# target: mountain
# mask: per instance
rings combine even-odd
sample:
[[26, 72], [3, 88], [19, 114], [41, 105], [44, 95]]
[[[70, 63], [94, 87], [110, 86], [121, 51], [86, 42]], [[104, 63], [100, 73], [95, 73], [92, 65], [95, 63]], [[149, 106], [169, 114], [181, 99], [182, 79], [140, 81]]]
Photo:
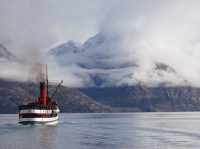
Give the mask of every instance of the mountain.
[[[69, 72], [72, 67], [73, 80], [79, 79], [88, 80], [87, 84], [81, 88], [75, 88], [61, 87], [58, 94], [55, 96], [62, 112], [119, 112], [148, 111], [200, 111], [200, 88], [190, 86], [190, 83], [181, 76], [174, 67], [163, 62], [159, 61], [153, 62], [147, 75], [147, 80], [152, 80], [156, 84], [146, 83], [145, 81], [138, 79], [135, 73], [139, 67], [136, 61], [129, 58], [129, 54], [123, 55], [118, 49], [120, 46], [118, 37], [111, 34], [100, 33], [92, 37], [82, 44], [71, 41], [57, 46], [49, 51], [48, 56], [52, 56], [62, 69], [68, 68]], [[29, 102], [37, 98], [38, 91], [38, 87], [36, 84], [27, 82], [20, 82], [0, 79], [0, 113], [17, 113], [17, 106], [20, 104]], [[14, 56], [2, 45], [0, 45], [0, 59], [12, 60]], [[173, 83], [174, 79], [185, 83], [181, 86]], [[55, 86], [50, 86], [50, 95], [54, 90]]]
[[99, 103], [110, 106], [115, 109], [117, 109], [120, 111], [143, 111], [147, 112], [152, 111], [150, 112], [157, 111], [200, 111], [200, 88], [188, 87], [183, 87], [185, 86], [179, 87], [167, 87], [163, 86], [155, 87], [149, 87], [141, 85], [137, 85], [135, 86], [112, 87], [98, 88], [85, 88], [81, 89], [82, 92], [88, 96], [92, 98]]
[[13, 60], [15, 57], [12, 53], [8, 51], [6, 47], [4, 45], [0, 44], [0, 59], [9, 60]]
[[[82, 68], [91, 69], [110, 69], [123, 68], [132, 66], [136, 65], [132, 62], [128, 60], [123, 61], [119, 61], [119, 55], [114, 56], [117, 51], [119, 46], [117, 37], [113, 35], [103, 33], [99, 33], [94, 36], [90, 38], [82, 44], [74, 42], [75, 41], [69, 41], [58, 46], [50, 50], [49, 55], [54, 56], [58, 63], [64, 65], [75, 64]], [[114, 53], [113, 50], [114, 49], [116, 50]]]
[[[27, 103], [34, 100], [37, 98], [39, 85], [38, 87], [36, 84], [25, 82], [16, 82], [4, 80], [0, 80], [0, 113], [16, 113], [18, 110], [18, 105]], [[72, 89], [64, 87], [61, 87], [60, 92], [54, 97], [55, 99], [58, 103], [61, 110], [61, 112], [112, 112], [112, 108], [108, 106], [104, 105], [101, 104], [93, 100], [89, 97], [77, 89]], [[55, 90], [55, 86], [51, 86], [50, 89], [50, 94]]]
[[[103, 33], [99, 33], [92, 37], [87, 40], [82, 44], [71, 41], [64, 43], [50, 50], [49, 55], [55, 59], [59, 66], [63, 69], [73, 68], [73, 75], [76, 76], [80, 79], [85, 80], [86, 76], [88, 81], [85, 86], [102, 87], [115, 86], [134, 85], [143, 82], [147, 84], [161, 84], [165, 85], [182, 84], [189, 84], [187, 80], [175, 70], [172, 66], [161, 61], [155, 61], [151, 63], [148, 63], [147, 69], [144, 67], [145, 71], [140, 72], [141, 67], [138, 63], [137, 57], [134, 60], [134, 52], [130, 52], [130, 50], [123, 48], [121, 42], [120, 38], [115, 34]], [[145, 74], [142, 73], [145, 72]]]
[[[120, 46], [120, 41], [118, 37], [113, 34], [99, 33], [89, 39], [81, 45], [74, 42], [67, 42], [51, 50], [51, 54], [62, 68], [74, 65], [78, 68], [81, 68], [81, 72], [85, 70], [92, 83], [92, 87], [84, 87], [79, 90], [98, 103], [112, 107], [116, 111], [191, 111], [200, 110], [200, 89], [195, 87], [190, 87], [190, 83], [179, 74], [174, 67], [161, 61], [154, 61], [149, 68], [148, 73], [144, 75], [148, 76], [141, 81], [135, 73], [139, 68], [137, 62], [129, 58], [129, 53], [125, 55], [121, 54], [118, 54]], [[146, 79], [151, 82], [144, 82], [145, 79]]]
[[62, 44], [55, 48], [51, 49], [50, 53], [48, 53], [56, 56], [60, 56], [69, 54], [74, 53], [74, 54], [77, 53], [81, 52], [81, 50], [80, 52], [81, 48], [79, 44], [74, 42], [75, 41], [69, 41], [66, 43]]
[[[58, 92], [54, 98], [58, 102], [61, 112], [81, 112], [79, 113], [88, 112], [144, 112], [167, 111], [200, 111], [200, 88], [189, 87], [166, 87], [162, 86], [158, 87], [149, 87], [141, 85], [134, 86], [109, 87], [101, 88], [94, 88], [96, 87], [88, 88], [73, 88], [61, 87]], [[0, 113], [16, 113], [19, 105], [23, 103], [27, 103], [36, 99], [38, 94], [38, 85], [32, 83], [26, 82], [16, 82], [4, 80], [0, 80]], [[50, 96], [54, 90], [55, 92], [55, 86], [50, 86]]]

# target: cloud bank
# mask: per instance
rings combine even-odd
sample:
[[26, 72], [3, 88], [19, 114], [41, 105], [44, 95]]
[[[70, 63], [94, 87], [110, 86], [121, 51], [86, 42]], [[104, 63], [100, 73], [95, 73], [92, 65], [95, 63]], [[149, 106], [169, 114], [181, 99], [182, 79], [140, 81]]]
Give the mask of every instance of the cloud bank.
[[[107, 84], [104, 85], [115, 85], [143, 83], [152, 85], [156, 85], [164, 82], [168, 82], [172, 85], [187, 85], [200, 86], [200, 30], [200, 10], [198, 7], [200, 2], [196, 0], [186, 1], [188, 0], [166, 0], [162, 1], [158, 0], [112, 0], [108, 1], [104, 0], [84, 1], [77, 0], [73, 1], [59, 0], [61, 1], [47, 0], [37, 0], [33, 1], [29, 0], [0, 0], [0, 42], [10, 49], [14, 53], [22, 59], [29, 60], [32, 62], [49, 62], [50, 72], [53, 79], [59, 78], [65, 80], [67, 86], [83, 86], [89, 84], [93, 84], [91, 76], [97, 75], [101, 75]], [[110, 41], [109, 48], [102, 47], [94, 50], [85, 48], [86, 54], [81, 54], [68, 60], [64, 67], [51, 60], [47, 59], [44, 54], [47, 50], [71, 39], [83, 43], [90, 37], [99, 32], [104, 34]], [[108, 66], [109, 68], [96, 67], [97, 65], [89, 66], [92, 68], [86, 68], [80, 67], [79, 63], [95, 64], [96, 60], [101, 61], [103, 66]], [[156, 63], [166, 64], [176, 72], [160, 70], [156, 70]], [[5, 68], [9, 73], [13, 74], [9, 70]]]
[[[199, 74], [200, 70], [199, 55], [200, 57], [199, 43], [200, 31], [199, 33], [200, 18], [198, 6], [199, 2], [194, 0], [192, 1], [181, 1], [177, 0], [161, 1], [156, 0], [148, 1], [144, 0], [140, 1], [127, 1], [123, 3], [121, 2], [112, 3], [110, 11], [105, 15], [105, 19], [102, 24], [101, 29], [106, 32], [112, 32], [116, 33], [120, 36], [122, 49], [120, 54], [130, 57], [136, 62], [138, 66], [136, 69], [132, 69], [135, 78], [133, 79], [148, 83], [160, 82], [171, 82], [174, 84], [182, 85], [186, 82], [195, 86], [200, 86], [200, 79]], [[176, 70], [177, 76], [167, 72], [160, 72], [163, 74], [159, 75], [154, 71], [155, 63], [160, 62], [168, 65]]]

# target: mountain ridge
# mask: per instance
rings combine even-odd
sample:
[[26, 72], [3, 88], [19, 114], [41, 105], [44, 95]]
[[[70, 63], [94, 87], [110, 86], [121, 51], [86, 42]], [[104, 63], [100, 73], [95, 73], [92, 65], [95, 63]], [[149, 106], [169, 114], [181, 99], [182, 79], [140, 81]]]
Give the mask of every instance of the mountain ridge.
[[[141, 85], [137, 85], [135, 86], [107, 87], [102, 88], [98, 87], [86, 88], [75, 88], [61, 87], [61, 88], [54, 98], [57, 102], [62, 112], [72, 113], [105, 112], [166, 112], [189, 111], [200, 111], [200, 88], [190, 87], [191, 86], [173, 87], [167, 87], [161, 86], [153, 87], [149, 87]], [[0, 113], [17, 113], [18, 109], [18, 105], [27, 103], [37, 99], [38, 92], [40, 87], [36, 84], [28, 82], [20, 82], [4, 80], [0, 80]], [[54, 86], [50, 86], [50, 94], [55, 90]]]
[[2, 58], [6, 60], [14, 60], [15, 58], [15, 56], [9, 51], [8, 50], [3, 44], [0, 44], [0, 58]]
[[[4, 80], [0, 79], [0, 113], [17, 113], [18, 111], [18, 105], [22, 104], [26, 104], [33, 101], [37, 99], [39, 91], [39, 85], [36, 84], [31, 82], [21, 82]], [[69, 88], [62, 86], [60, 89], [60, 93], [56, 94], [54, 97], [57, 102], [58, 103], [61, 110], [61, 112], [112, 112], [112, 108], [108, 106], [100, 104], [101, 103], [96, 102], [86, 95], [78, 90], [78, 89], [73, 88]], [[49, 95], [50, 94], [55, 90], [55, 86], [50, 86], [49, 91]]]
[[[135, 78], [134, 71], [131, 71], [139, 67], [134, 61], [129, 62], [129, 59], [124, 61], [116, 61], [120, 58], [124, 58], [123, 55], [119, 57], [114, 54], [110, 49], [119, 47], [115, 43], [118, 39], [114, 36], [111, 35], [107, 37], [103, 34], [98, 34], [93, 37], [89, 38], [86, 42], [81, 45], [73, 41], [70, 41], [65, 44], [62, 44], [52, 49], [48, 53], [48, 55], [53, 56], [60, 67], [64, 69], [65, 67], [76, 66], [79, 70], [74, 75], [80, 71], [86, 73], [83, 75], [78, 75], [78, 77], [88, 77], [93, 85], [84, 86], [83, 88], [77, 88], [61, 87], [61, 94], [56, 96], [57, 99], [62, 112], [143, 112], [166, 111], [200, 111], [200, 89], [197, 87], [191, 87], [189, 82], [186, 80], [171, 66], [159, 61], [153, 63], [152, 68], [151, 67], [153, 74], [149, 73], [150, 80], [154, 74], [158, 79], [158, 81], [153, 84], [147, 84], [144, 82]], [[38, 88], [36, 84], [28, 82], [22, 82], [0, 79], [0, 113], [17, 113], [17, 106], [20, 104], [29, 102], [37, 98]], [[165, 77], [170, 77], [171, 76], [175, 76], [185, 83], [182, 85], [177, 85], [165, 79], [163, 82], [159, 82], [159, 79]], [[2, 56], [9, 61], [13, 56], [2, 44], [2, 49], [0, 46], [0, 58], [1, 56], [1, 51], [7, 51], [2, 53]]]
[[[150, 63], [147, 70], [144, 65], [145, 72], [139, 72], [142, 66], [135, 60], [133, 55], [132, 57], [130, 52], [124, 54], [119, 54], [121, 46], [117, 35], [113, 34], [101, 33], [97, 33], [96, 35], [90, 38], [83, 43], [77, 46], [76, 42], [72, 41], [67, 42], [60, 45], [50, 50], [50, 56], [54, 57], [55, 62], [64, 69], [64, 68], [73, 67], [73, 75], [75, 76], [81, 72], [85, 73], [83, 75], [88, 77], [90, 81], [86, 82], [88, 83], [93, 82], [92, 86], [96, 87], [117, 86], [129, 85], [133, 85], [137, 84], [141, 82], [146, 82], [146, 84], [154, 84], [155, 86], [160, 84], [167, 85], [190, 85], [190, 82], [186, 79], [172, 66], [162, 61], [154, 61], [151, 65]], [[95, 84], [97, 78], [102, 81]], [[81, 75], [77, 76], [80, 77]]]

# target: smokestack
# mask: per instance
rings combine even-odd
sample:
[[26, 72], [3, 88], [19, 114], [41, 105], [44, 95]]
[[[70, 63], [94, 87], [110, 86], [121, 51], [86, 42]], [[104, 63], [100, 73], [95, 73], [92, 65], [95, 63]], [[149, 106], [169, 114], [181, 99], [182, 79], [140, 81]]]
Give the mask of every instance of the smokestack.
[[45, 82], [40, 82], [40, 90], [39, 103], [45, 105], [48, 103], [48, 100], [46, 87]]

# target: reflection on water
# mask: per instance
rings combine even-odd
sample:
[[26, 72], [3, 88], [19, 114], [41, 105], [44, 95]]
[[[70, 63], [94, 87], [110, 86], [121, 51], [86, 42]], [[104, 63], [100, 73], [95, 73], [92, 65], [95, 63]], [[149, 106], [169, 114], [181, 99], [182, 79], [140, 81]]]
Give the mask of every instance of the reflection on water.
[[41, 128], [41, 130], [37, 128], [34, 129], [37, 131], [35, 135], [38, 135], [39, 143], [38, 142], [39, 146], [40, 147], [41, 147], [45, 149], [53, 149], [57, 148], [56, 143], [57, 138], [57, 134], [56, 127], [51, 126], [50, 128], [50, 126], [46, 126], [45, 128], [45, 126]]
[[0, 115], [0, 149], [72, 149], [185, 149], [189, 148], [200, 149], [200, 113], [132, 113], [122, 114], [118, 114], [62, 114], [60, 122], [57, 126], [44, 126], [40, 125], [36, 126], [25, 126], [17, 124], [17, 120], [16, 115]]

